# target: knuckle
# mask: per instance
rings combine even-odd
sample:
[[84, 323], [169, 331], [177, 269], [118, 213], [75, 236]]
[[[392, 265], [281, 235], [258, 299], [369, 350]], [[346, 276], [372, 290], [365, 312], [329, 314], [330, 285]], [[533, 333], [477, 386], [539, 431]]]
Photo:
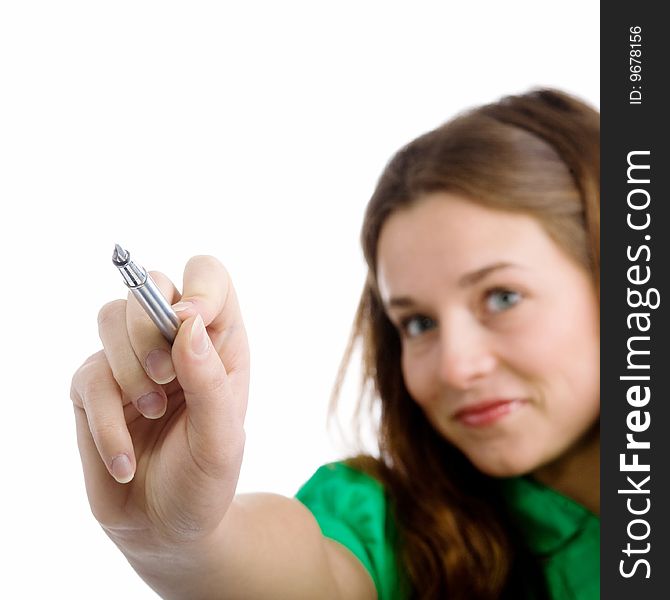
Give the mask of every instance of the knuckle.
[[230, 274], [224, 265], [215, 257], [211, 255], [199, 255], [191, 258], [188, 262], [185, 269], [185, 273], [192, 271], [197, 277], [198, 282], [194, 282], [191, 292], [193, 296], [200, 296], [204, 299], [206, 303], [211, 305], [210, 309], [214, 314], [218, 314], [224, 307], [228, 299], [233, 288], [233, 283]]
[[210, 255], [198, 255], [189, 259], [186, 266], [186, 270], [194, 269], [201, 270], [207, 273], [214, 274], [214, 276], [223, 280], [228, 285], [230, 285], [231, 280], [229, 272], [220, 260], [214, 256]]
[[93, 371], [83, 377], [79, 390], [84, 406], [92, 400], [103, 397], [109, 393], [109, 383], [99, 372]]
[[97, 319], [99, 329], [103, 328], [116, 319], [120, 313], [125, 313], [126, 304], [126, 300], [120, 299], [106, 303], [99, 311]]
[[95, 419], [89, 425], [91, 433], [94, 439], [104, 443], [104, 442], [118, 439], [122, 431], [121, 425], [108, 419]]
[[87, 358], [74, 373], [71, 380], [70, 393], [70, 397], [73, 402], [79, 406], [83, 406], [83, 397], [91, 379], [96, 379], [99, 369], [102, 360], [106, 360], [103, 351], [98, 351]]
[[127, 361], [122, 361], [114, 367], [113, 375], [117, 383], [123, 388], [136, 387], [140, 386], [142, 382], [146, 377], [145, 372], [141, 368], [138, 363], [131, 363]]
[[225, 271], [225, 268], [219, 259], [212, 255], [195, 255], [189, 259], [187, 263], [187, 267], [198, 266], [202, 266], [211, 267]]
[[104, 350], [100, 349], [94, 353], [89, 356], [84, 362], [82, 366], [92, 365], [95, 364], [106, 363], [106, 356]]

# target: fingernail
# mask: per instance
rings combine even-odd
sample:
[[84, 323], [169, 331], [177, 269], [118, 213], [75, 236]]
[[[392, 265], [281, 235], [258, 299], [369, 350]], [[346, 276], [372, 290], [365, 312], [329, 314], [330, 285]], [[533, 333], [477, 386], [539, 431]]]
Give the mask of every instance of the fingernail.
[[155, 349], [149, 353], [146, 359], [145, 364], [147, 372], [154, 381], [159, 384], [164, 384], [173, 380], [176, 376], [170, 353], [163, 349]]
[[190, 343], [192, 351], [196, 354], [201, 355], [207, 352], [209, 345], [209, 338], [206, 331], [204, 323], [200, 315], [196, 315], [192, 327], [190, 335]]
[[113, 458], [111, 464], [111, 472], [116, 481], [120, 483], [127, 483], [132, 480], [134, 475], [129, 457], [125, 454], [120, 454]]
[[194, 303], [187, 301], [181, 301], [172, 305], [172, 309], [176, 312], [185, 311], [194, 307]]
[[144, 395], [137, 400], [137, 408], [142, 414], [144, 416], [151, 419], [156, 419], [161, 417], [165, 413], [166, 407], [166, 402], [163, 396], [157, 392], [151, 392]]

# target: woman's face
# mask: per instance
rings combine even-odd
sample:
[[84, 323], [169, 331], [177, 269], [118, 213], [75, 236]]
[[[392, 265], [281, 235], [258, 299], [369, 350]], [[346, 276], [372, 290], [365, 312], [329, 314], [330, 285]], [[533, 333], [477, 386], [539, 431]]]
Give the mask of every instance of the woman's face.
[[378, 245], [378, 283], [387, 313], [400, 332], [402, 343], [402, 370], [407, 388], [436, 430], [461, 450], [480, 471], [495, 476], [510, 476], [531, 472], [557, 459], [574, 446], [593, 427], [599, 416], [599, 308], [591, 277], [552, 240], [538, 222], [529, 216], [484, 208], [451, 193], [441, 192], [427, 195], [409, 208], [394, 212], [383, 226]]

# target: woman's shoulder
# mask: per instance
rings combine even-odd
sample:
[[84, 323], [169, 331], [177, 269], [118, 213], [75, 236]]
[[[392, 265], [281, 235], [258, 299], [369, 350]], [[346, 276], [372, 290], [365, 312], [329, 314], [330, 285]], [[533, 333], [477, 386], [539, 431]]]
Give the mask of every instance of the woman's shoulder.
[[358, 457], [322, 465], [317, 469], [307, 482], [302, 485], [295, 497], [308, 507], [324, 530], [324, 524], [329, 521], [336, 521], [338, 526], [348, 527], [355, 531], [358, 537], [367, 541], [381, 542], [390, 530], [394, 529], [389, 507], [388, 497], [372, 459]]
[[324, 535], [344, 545], [360, 560], [373, 578], [380, 598], [400, 598], [405, 596], [399, 595], [404, 586], [398, 566], [398, 535], [392, 508], [384, 486], [380, 478], [381, 468], [372, 457], [357, 457], [321, 465], [295, 495], [313, 514]]
[[366, 489], [371, 493], [385, 495], [384, 486], [382, 482], [382, 467], [375, 457], [361, 455], [325, 464], [319, 467], [301, 488], [298, 494], [302, 495], [322, 486], [326, 485], [330, 488], [341, 488], [341, 492]]

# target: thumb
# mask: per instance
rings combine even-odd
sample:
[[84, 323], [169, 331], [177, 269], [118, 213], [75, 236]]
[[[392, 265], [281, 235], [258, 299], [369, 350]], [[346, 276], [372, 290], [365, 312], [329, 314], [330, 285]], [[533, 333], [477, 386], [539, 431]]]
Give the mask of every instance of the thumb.
[[244, 442], [243, 420], [244, 412], [243, 399], [236, 398], [226, 368], [211, 341], [201, 316], [197, 314], [183, 321], [173, 344], [172, 356], [177, 378], [183, 390], [187, 411], [187, 430], [191, 452], [195, 461], [207, 472], [214, 469], [210, 474], [218, 476], [230, 473], [230, 468], [239, 468]]

